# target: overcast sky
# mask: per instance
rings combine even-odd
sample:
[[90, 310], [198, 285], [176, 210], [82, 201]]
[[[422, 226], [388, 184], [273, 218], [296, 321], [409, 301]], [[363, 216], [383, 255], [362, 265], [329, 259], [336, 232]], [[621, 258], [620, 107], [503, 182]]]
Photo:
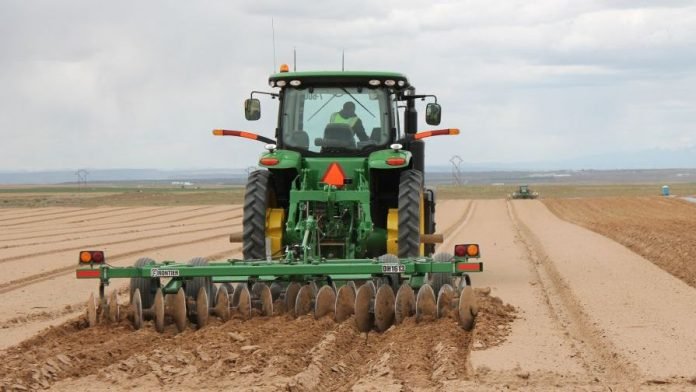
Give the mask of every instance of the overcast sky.
[[273, 136], [275, 101], [262, 99], [262, 121], [246, 122], [241, 105], [252, 89], [268, 90], [267, 77], [274, 71], [271, 26], [274, 18], [277, 66], [283, 62], [292, 63], [293, 46], [297, 48], [299, 70], [340, 69], [343, 47], [348, 70], [387, 70], [405, 73], [421, 93], [436, 93], [443, 108], [443, 126], [461, 128], [461, 136], [428, 139], [428, 163], [444, 164], [456, 153], [467, 162], [515, 162], [531, 160], [556, 160], [596, 154], [645, 150], [691, 148], [696, 145], [696, 1], [656, 0], [415, 1], [411, 0], [377, 1], [190, 1], [0, 0], [0, 170], [27, 170], [93, 168], [159, 168], [163, 169], [245, 167], [255, 162], [264, 145], [246, 139], [211, 137], [212, 128], [242, 129]]

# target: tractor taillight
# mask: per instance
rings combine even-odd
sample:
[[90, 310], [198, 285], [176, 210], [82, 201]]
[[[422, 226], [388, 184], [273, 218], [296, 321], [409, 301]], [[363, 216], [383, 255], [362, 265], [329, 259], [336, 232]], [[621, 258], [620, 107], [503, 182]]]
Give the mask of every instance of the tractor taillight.
[[397, 157], [394, 157], [386, 159], [386, 163], [389, 165], [394, 166], [399, 166], [404, 165], [406, 161], [405, 158]]
[[266, 157], [268, 158], [261, 158], [259, 162], [261, 165], [268, 166], [273, 166], [278, 164], [279, 163], [279, 159], [275, 158], [270, 158]]
[[455, 245], [454, 252], [457, 257], [478, 257], [480, 252], [478, 244], [459, 244]]
[[79, 257], [80, 263], [104, 263], [104, 251], [81, 251]]

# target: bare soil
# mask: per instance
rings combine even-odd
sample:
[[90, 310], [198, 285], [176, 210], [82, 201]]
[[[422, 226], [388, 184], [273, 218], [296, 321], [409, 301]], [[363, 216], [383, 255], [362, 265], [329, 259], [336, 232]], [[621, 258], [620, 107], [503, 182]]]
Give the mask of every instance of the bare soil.
[[544, 200], [544, 204], [556, 215], [560, 218], [587, 228], [612, 239], [644, 257], [691, 286], [696, 288], [696, 223], [696, 204], [673, 198], [654, 197], [650, 198], [623, 198], [564, 199]]
[[[696, 289], [615, 240], [560, 219], [540, 201], [448, 200], [438, 203], [438, 230], [447, 236], [437, 250], [450, 252], [455, 243], [480, 243], [486, 272], [472, 276], [481, 308], [473, 333], [464, 332], [451, 318], [419, 323], [412, 319], [381, 334], [358, 334], [351, 319], [338, 325], [330, 319], [292, 318], [283, 315], [222, 322], [214, 318], [207, 328], [176, 334], [173, 325], [159, 335], [150, 324], [136, 332], [128, 322], [87, 328], [83, 315], [85, 299], [97, 288], [94, 282], [74, 280], [77, 250], [86, 247], [106, 248], [110, 264], [131, 265], [138, 257], [149, 256], [157, 260], [186, 260], [199, 255], [212, 258], [239, 257], [239, 244], [229, 244], [227, 234], [240, 230], [240, 206], [49, 208], [0, 209], [0, 282], [0, 390], [52, 389], [57, 390], [163, 390], [231, 389], [236, 390], [545, 390], [685, 390], [696, 388], [696, 336], [691, 332], [696, 322]], [[640, 215], [649, 210], [673, 211], [673, 205], [662, 206], [663, 199], [627, 199], [616, 204], [598, 207], [608, 215], [630, 201], [640, 201], [633, 211], [625, 209], [626, 225], [615, 223], [613, 230], [637, 238], [632, 224], [649, 218]], [[678, 233], [677, 227], [690, 229], [688, 206], [676, 205], [680, 210], [664, 215], [659, 227]], [[692, 255], [684, 233], [670, 243]], [[111, 286], [126, 301], [126, 281]], [[672, 259], [684, 265], [694, 258], [677, 252]]]

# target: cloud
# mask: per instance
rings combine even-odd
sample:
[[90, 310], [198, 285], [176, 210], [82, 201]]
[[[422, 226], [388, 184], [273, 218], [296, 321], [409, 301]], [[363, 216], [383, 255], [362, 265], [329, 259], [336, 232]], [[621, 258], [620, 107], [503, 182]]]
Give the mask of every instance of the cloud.
[[[276, 101], [264, 98], [261, 122], [244, 122], [241, 103], [252, 90], [267, 90], [267, 76], [282, 62], [292, 63], [293, 48], [297, 48], [299, 69], [341, 69], [341, 51], [345, 49], [347, 69], [395, 70], [407, 74], [420, 92], [436, 93], [443, 106], [443, 125], [462, 127], [463, 136], [428, 140], [429, 162], [447, 164], [450, 155], [460, 154], [472, 161], [518, 162], [521, 151], [540, 160], [607, 152], [637, 150], [652, 146], [672, 148], [695, 143], [692, 135], [696, 103], [696, 7], [690, 1], [573, 1], [567, 0], [511, 1], [335, 1], [311, 2], [259, 1], [240, 4], [224, 1], [95, 2], [86, 0], [32, 1], [11, 0], [0, 2], [0, 132], [3, 137], [0, 165], [4, 170], [90, 167], [169, 168], [244, 167], [254, 163], [263, 146], [246, 140], [211, 137], [210, 129], [220, 127], [244, 129], [274, 135]], [[271, 17], [275, 21], [275, 66], [272, 42]]]

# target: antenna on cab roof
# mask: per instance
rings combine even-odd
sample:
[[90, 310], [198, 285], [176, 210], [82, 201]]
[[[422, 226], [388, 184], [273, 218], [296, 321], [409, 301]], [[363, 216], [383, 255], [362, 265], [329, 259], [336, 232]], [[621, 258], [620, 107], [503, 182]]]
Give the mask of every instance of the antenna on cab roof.
[[273, 71], [271, 72], [275, 73], [277, 69], [276, 66], [276, 59], [275, 40], [274, 20], [272, 17], [272, 36], [273, 56]]

